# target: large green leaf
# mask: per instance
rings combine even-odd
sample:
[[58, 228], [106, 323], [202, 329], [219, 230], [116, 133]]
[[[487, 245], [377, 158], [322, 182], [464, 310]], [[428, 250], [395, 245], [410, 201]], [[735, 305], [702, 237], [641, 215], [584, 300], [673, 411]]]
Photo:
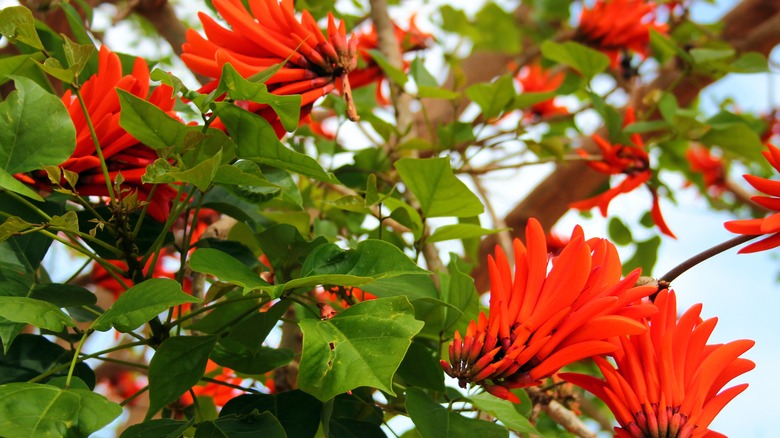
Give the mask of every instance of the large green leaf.
[[[34, 378], [55, 367], [70, 363], [72, 359], [71, 352], [39, 335], [25, 334], [19, 334], [4, 354], [0, 351], [0, 384], [15, 382], [23, 382]], [[75, 366], [73, 375], [79, 378], [86, 383], [88, 387], [94, 388], [96, 381], [95, 374], [89, 366], [82, 362]], [[52, 373], [49, 378], [66, 376], [69, 368], [63, 368], [56, 372]]]
[[361, 289], [371, 293], [381, 298], [384, 297], [405, 296], [411, 300], [425, 297], [434, 298], [438, 298], [438, 292], [435, 284], [430, 276], [423, 276], [416, 274], [406, 274], [387, 278], [383, 278], [362, 286]]
[[299, 173], [326, 182], [333, 182], [332, 178], [313, 157], [286, 148], [278, 139], [272, 127], [266, 120], [259, 116], [229, 103], [220, 102], [216, 104], [218, 114], [230, 133], [237, 143], [239, 158], [244, 158], [259, 163]]
[[40, 328], [57, 332], [61, 331], [66, 326], [71, 327], [75, 326], [75, 322], [58, 307], [48, 302], [26, 297], [22, 297], [0, 296], [0, 316], [12, 322], [31, 324]]
[[268, 411], [274, 415], [279, 421], [289, 437], [306, 437], [315, 436], [319, 424], [322, 403], [310, 395], [300, 390], [294, 390], [276, 394], [248, 394], [237, 397], [229, 401], [220, 412], [220, 416], [224, 416], [236, 414], [248, 414], [254, 411], [263, 412]]
[[395, 394], [392, 387], [392, 379], [410, 344], [412, 338], [423, 327], [423, 322], [415, 320], [413, 307], [405, 297], [395, 297], [362, 302], [347, 309], [329, 320], [301, 320], [299, 324], [304, 335], [298, 382], [301, 389], [324, 401], [328, 400], [341, 393], [363, 386], [374, 387], [391, 394]]
[[149, 364], [149, 389], [150, 405], [147, 414], [147, 420], [166, 405], [176, 400], [197, 383], [204, 374], [209, 356], [217, 341], [217, 336], [178, 336], [169, 338], [162, 342]]
[[181, 286], [176, 281], [168, 279], [150, 279], [134, 286], [124, 292], [110, 308], [94, 322], [93, 328], [100, 331], [108, 331], [112, 326], [121, 332], [129, 332], [141, 326], [168, 308], [186, 303], [195, 303], [201, 300], [183, 292]]
[[424, 217], [442, 217], [447, 216], [464, 217], [475, 216], [483, 213], [484, 207], [478, 197], [468, 189], [466, 185], [455, 176], [450, 165], [448, 157], [440, 158], [424, 159], [404, 158], [396, 162], [395, 166], [403, 181], [409, 189], [418, 199]]
[[122, 413], [122, 408], [117, 404], [109, 401], [103, 396], [84, 389], [62, 389], [51, 385], [31, 383], [11, 383], [0, 386], [0, 430], [5, 438], [54, 437], [86, 437], [107, 425]]
[[763, 143], [758, 135], [745, 123], [738, 122], [728, 123], [719, 123], [715, 124], [714, 118], [709, 120], [712, 124], [710, 129], [698, 140], [704, 144], [710, 146], [718, 146], [725, 150], [754, 162], [763, 162], [763, 157], [761, 153], [765, 148]]
[[265, 281], [256, 273], [251, 270], [239, 260], [221, 251], [210, 248], [199, 248], [194, 252], [190, 258], [190, 266], [194, 271], [213, 275], [222, 281], [239, 286], [243, 288], [244, 293], [248, 293], [254, 290], [262, 290], [269, 293], [273, 298], [277, 298], [281, 292], [281, 288], [276, 288]]
[[268, 411], [261, 413], [253, 412], [239, 416], [223, 416], [213, 421], [207, 421], [199, 424], [194, 437], [199, 438], [252, 438], [256, 437], [271, 438], [286, 438], [287, 436], [284, 429], [277, 418]]
[[285, 289], [323, 284], [349, 286], [359, 286], [378, 279], [387, 278], [408, 274], [425, 274], [429, 272], [416, 265], [413, 261], [394, 245], [380, 240], [369, 239], [359, 243], [355, 249], [345, 250], [334, 244], [321, 245], [314, 249], [304, 263], [301, 272], [301, 278], [285, 283]]
[[[0, 164], [3, 176], [0, 180], [1, 187], [30, 196], [30, 189], [24, 190], [25, 186], [9, 176], [13, 174], [39, 169], [47, 165], [58, 165], [70, 157], [75, 148], [76, 132], [67, 109], [58, 97], [49, 93], [30, 79], [22, 77], [13, 77], [16, 89], [0, 105]], [[32, 195], [36, 200], [41, 198], [36, 195]]]
[[456, 412], [452, 412], [435, 402], [423, 391], [417, 388], [408, 388], [406, 395], [406, 409], [422, 438], [472, 438], [476, 436], [483, 438], [504, 438], [508, 436], [508, 431], [503, 427], [491, 422], [465, 417]]
[[528, 419], [519, 412], [516, 404], [511, 402], [494, 396], [486, 392], [469, 397], [469, 400], [479, 409], [493, 416], [502, 422], [508, 428], [514, 431], [519, 432], [540, 435], [543, 435], [535, 429]]
[[609, 66], [610, 62], [609, 58], [600, 52], [575, 42], [571, 42], [557, 43], [550, 40], [547, 40], [542, 43], [541, 48], [542, 55], [546, 58], [569, 66], [580, 73], [588, 79], [592, 79], [596, 75], [602, 72]]

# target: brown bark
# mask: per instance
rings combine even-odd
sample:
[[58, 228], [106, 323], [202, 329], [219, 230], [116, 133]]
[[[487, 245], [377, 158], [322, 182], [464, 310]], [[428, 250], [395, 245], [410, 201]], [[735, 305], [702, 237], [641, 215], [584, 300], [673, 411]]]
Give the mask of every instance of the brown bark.
[[[569, 210], [569, 203], [588, 197], [607, 180], [608, 175], [595, 172], [582, 162], [573, 162], [560, 165], [508, 214], [505, 220], [506, 226], [513, 228], [513, 235], [522, 239], [527, 221], [531, 217], [538, 219], [547, 231]], [[738, 5], [722, 19], [724, 26], [720, 36], [723, 41], [732, 45], [740, 52], [756, 51], [766, 55], [780, 42], [780, 2], [773, 0], [746, 0]], [[654, 90], [666, 90], [683, 72], [679, 65], [666, 65], [657, 80], [632, 92], [631, 105], [641, 109], [644, 97]], [[691, 75], [683, 78], [672, 91], [681, 106], [689, 105], [704, 87], [713, 82], [712, 78], [696, 75]], [[490, 287], [484, 261], [497, 243], [496, 236], [488, 236], [480, 246], [480, 265], [473, 273], [478, 289], [484, 291]], [[481, 56], [467, 60], [466, 64], [490, 65], [490, 61]], [[595, 150], [592, 140], [585, 138], [584, 149]]]

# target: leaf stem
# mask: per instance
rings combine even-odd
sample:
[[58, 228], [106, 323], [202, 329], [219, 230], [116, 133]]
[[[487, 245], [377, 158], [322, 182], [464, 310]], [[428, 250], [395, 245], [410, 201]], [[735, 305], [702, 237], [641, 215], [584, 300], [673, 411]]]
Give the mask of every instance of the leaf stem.
[[80, 104], [82, 110], [94, 144], [100, 163], [102, 172], [105, 179], [111, 205], [116, 206], [117, 199], [113, 187], [101, 146], [91, 118], [80, 90], [78, 87], [74, 87], [74, 91]]
[[78, 344], [77, 345], [73, 355], [73, 359], [71, 361], [68, 373], [66, 378], [65, 385], [65, 389], [69, 388], [75, 368], [79, 358], [79, 354], [89, 333], [89, 330], [85, 330]]

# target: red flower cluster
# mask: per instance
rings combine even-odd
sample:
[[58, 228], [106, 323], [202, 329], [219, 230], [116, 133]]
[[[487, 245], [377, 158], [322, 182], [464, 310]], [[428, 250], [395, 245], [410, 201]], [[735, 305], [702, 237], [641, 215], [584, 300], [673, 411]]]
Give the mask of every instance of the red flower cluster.
[[[160, 222], [165, 221], [169, 214], [172, 200], [178, 192], [171, 187], [163, 184], [157, 185], [153, 198], [149, 199], [153, 185], [141, 183], [148, 166], [159, 157], [153, 149], [141, 143], [119, 125], [120, 105], [116, 88], [120, 89], [146, 100], [176, 118], [173, 108], [175, 101], [170, 87], [163, 85], [158, 87], [149, 95], [150, 84], [148, 67], [143, 59], [137, 58], [131, 75], [122, 76], [122, 67], [118, 56], [104, 46], [100, 49], [98, 72], [83, 84], [81, 91], [89, 117], [95, 129], [112, 183], [120, 172], [124, 180], [122, 185], [136, 191], [140, 200], [149, 202], [148, 212], [151, 217]], [[76, 148], [71, 157], [60, 165], [62, 169], [76, 173], [79, 177], [75, 188], [81, 196], [109, 196], [105, 179], [88, 124], [80, 103], [69, 89], [62, 97], [77, 131]], [[39, 186], [50, 186], [49, 180], [44, 172], [37, 172], [34, 176], [18, 175], [21, 180]], [[61, 185], [68, 187], [64, 179]]]
[[[593, 135], [593, 139], [601, 151], [603, 157], [602, 161], [588, 162], [589, 166], [596, 171], [610, 175], [624, 174], [628, 176], [619, 185], [591, 198], [573, 203], [569, 206], [581, 210], [588, 210], [594, 207], [598, 206], [602, 216], [606, 216], [610, 202], [621, 193], [627, 193], [650, 180], [652, 172], [649, 166], [649, 158], [640, 135], [635, 133], [630, 137], [634, 145], [611, 144], [599, 135]], [[657, 192], [655, 188], [648, 186], [653, 198], [651, 213], [654, 222], [663, 233], [671, 237], [675, 237], [664, 221], [660, 208]], [[624, 125], [632, 124], [635, 120], [633, 109], [629, 108], [626, 112]], [[581, 149], [577, 153], [585, 158], [591, 156], [585, 151]]]
[[667, 25], [655, 22], [655, 4], [642, 0], [596, 0], [592, 9], [583, 9], [580, 17], [580, 21], [577, 31], [577, 39], [600, 50], [610, 57], [613, 66], [617, 66], [620, 53], [630, 50], [645, 58], [648, 54], [650, 33], [651, 29], [661, 33], [667, 33]]
[[[753, 196], [751, 199], [758, 204], [768, 209], [776, 212], [765, 218], [728, 221], [724, 225], [730, 232], [746, 235], [770, 235], [766, 238], [743, 248], [738, 252], [743, 253], [757, 252], [770, 249], [780, 246], [780, 182], [750, 175], [743, 176], [753, 187], [770, 196]], [[774, 169], [780, 172], [780, 149], [768, 143], [768, 150], [763, 152], [764, 156]]]
[[721, 391], [726, 384], [738, 376], [754, 368], [754, 362], [738, 357], [755, 345], [753, 340], [739, 340], [724, 344], [706, 344], [717, 322], [716, 318], [705, 320], [700, 319], [701, 304], [694, 305], [677, 320], [676, 298], [673, 292], [662, 290], [654, 301], [660, 311], [648, 320], [648, 332], [620, 337], [620, 349], [614, 353], [616, 367], [602, 357], [595, 357], [596, 362], [605, 380], [582, 374], [562, 373], [560, 377], [586, 389], [604, 401], [615, 415], [620, 426], [615, 428], [617, 438], [694, 438], [723, 436], [708, 429], [709, 424], [724, 406], [749, 385], [743, 384]]
[[615, 351], [619, 347], [607, 340], [615, 336], [641, 333], [646, 330], [640, 320], [656, 311], [654, 305], [640, 300], [657, 290], [654, 286], [633, 287], [640, 274], [638, 269], [621, 280], [622, 268], [615, 247], [604, 239], [585, 240], [581, 229], [577, 228], [559, 256], [549, 258], [544, 232], [539, 222], [531, 218], [526, 229], [527, 247], [518, 240], [514, 242], [515, 269], [513, 277], [508, 260], [501, 250], [497, 248], [495, 260], [489, 257], [489, 269], [491, 282], [490, 315], [480, 314], [477, 322], [472, 321], [463, 338], [458, 331], [449, 347], [449, 362], [442, 360], [441, 365], [448, 375], [458, 380], [461, 388], [470, 383], [482, 385], [489, 393], [518, 403], [519, 401], [508, 389], [537, 385], [566, 365], [578, 360]]
[[[523, 67], [517, 78], [524, 93], [549, 92], [557, 90], [565, 79], [565, 75], [562, 71], [557, 73], [553, 73], [545, 69], [538, 63]], [[525, 119], [537, 118], [542, 120], [555, 115], [568, 114], [568, 110], [564, 107], [555, 104], [554, 99], [550, 99], [535, 104], [531, 106], [531, 110], [525, 114]]]
[[[304, 9], [300, 21], [296, 18], [292, 0], [249, 0], [249, 11], [241, 0], [213, 0], [214, 7], [232, 28], [227, 30], [205, 13], [198, 13], [206, 34], [205, 38], [192, 29], [188, 30], [181, 58], [192, 71], [215, 79], [201, 88], [200, 92], [209, 92], [216, 89], [224, 64], [229, 63], [245, 78], [279, 64], [285, 65], [265, 82], [270, 92], [279, 95], [302, 94], [302, 117], [306, 116], [317, 99], [335, 90], [339, 90], [347, 100], [348, 108], [353, 108], [348, 74], [356, 68], [358, 40], [354, 37], [347, 40], [344, 22], [337, 26], [333, 16], [329, 14], [326, 38], [309, 12]], [[266, 104], [247, 103], [248, 109], [267, 119], [276, 129], [277, 135], [282, 136], [285, 131], [274, 110]], [[352, 118], [357, 118], [357, 114], [347, 114]]]
[[709, 149], [701, 147], [689, 147], [685, 155], [689, 163], [692, 171], [701, 173], [705, 187], [710, 190], [713, 196], [720, 196], [726, 188], [725, 170], [723, 161], [719, 158], [712, 155]]

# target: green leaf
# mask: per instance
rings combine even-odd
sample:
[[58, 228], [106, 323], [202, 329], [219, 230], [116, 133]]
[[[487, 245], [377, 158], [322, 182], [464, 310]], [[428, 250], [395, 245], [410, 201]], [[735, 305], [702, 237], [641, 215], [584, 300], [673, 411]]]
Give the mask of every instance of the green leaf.
[[268, 92], [267, 86], [263, 83], [245, 79], [233, 68], [231, 64], [227, 63], [223, 65], [223, 71], [216, 95], [226, 91], [229, 97], [235, 100], [239, 100], [250, 101], [262, 104], [266, 104], [273, 108], [279, 117], [282, 124], [287, 131], [294, 131], [298, 127], [300, 115], [301, 101], [301, 95], [278, 95]]
[[726, 123], [712, 124], [711, 129], [698, 139], [700, 142], [708, 146], [717, 146], [736, 155], [747, 159], [753, 162], [763, 162], [763, 157], [762, 152], [765, 148], [763, 143], [758, 135], [745, 123], [735, 122], [737, 123]]
[[34, 225], [20, 218], [15, 216], [11, 216], [6, 219], [0, 226], [0, 242], [3, 242], [14, 236], [18, 233], [27, 229]]
[[156, 160], [153, 164], [147, 167], [146, 172], [142, 179], [142, 182], [155, 184], [162, 183], [173, 183], [180, 182], [189, 183], [193, 185], [202, 192], [206, 192], [209, 188], [215, 178], [222, 159], [222, 154], [219, 150], [214, 156], [203, 160], [192, 167], [185, 169], [173, 166], [166, 160], [161, 158]]
[[438, 292], [434, 283], [430, 276], [422, 276], [418, 274], [405, 274], [392, 277], [380, 279], [360, 287], [364, 291], [371, 293], [379, 297], [384, 297], [405, 296], [411, 300], [426, 297], [434, 298], [438, 296]]
[[694, 48], [688, 51], [695, 64], [708, 64], [714, 61], [721, 61], [730, 59], [734, 56], [735, 52], [734, 48], [721, 49], [699, 48]]
[[405, 85], [408, 80], [407, 75], [401, 70], [391, 65], [382, 52], [376, 49], [370, 49], [368, 52], [373, 60], [378, 64], [387, 77], [401, 87]]
[[[37, 377], [54, 368], [71, 363], [73, 357], [71, 352], [39, 335], [25, 334], [19, 334], [4, 354], [0, 352], [0, 384], [15, 382], [24, 382]], [[95, 372], [84, 362], [76, 364], [73, 374], [81, 380], [90, 388], [94, 388], [96, 381]], [[45, 383], [51, 378], [67, 376], [69, 368], [63, 366], [60, 370], [52, 373], [40, 383]]]
[[479, 83], [472, 85], [465, 90], [466, 95], [479, 106], [485, 119], [489, 120], [498, 116], [507, 109], [514, 99], [516, 94], [513, 83], [513, 78], [509, 75], [503, 75], [495, 81], [491, 83]]
[[475, 216], [484, 212], [484, 207], [478, 197], [468, 189], [466, 185], [455, 176], [450, 165], [448, 157], [425, 159], [403, 158], [396, 162], [395, 166], [404, 183], [419, 201], [422, 212], [425, 217], [442, 217], [449, 216], [462, 217]]
[[162, 342], [149, 363], [149, 391], [150, 405], [146, 416], [147, 420], [169, 403], [176, 401], [181, 395], [197, 384], [205, 371], [209, 355], [216, 344], [218, 336], [177, 336], [169, 338]]
[[763, 54], [756, 52], [748, 52], [743, 54], [735, 61], [729, 64], [731, 72], [738, 73], [764, 73], [769, 71], [768, 61]]
[[[9, 175], [43, 168], [48, 165], [58, 165], [70, 157], [75, 148], [75, 129], [67, 109], [58, 97], [47, 92], [30, 79], [22, 77], [13, 77], [16, 90], [10, 93], [4, 102], [0, 102], [0, 166], [0, 170], [5, 171], [0, 179], [0, 187], [8, 189], [29, 197], [29, 189], [24, 193], [17, 187], [22, 184]], [[2, 12], [17, 8], [5, 8]], [[15, 184], [9, 181], [9, 177], [17, 183]], [[34, 199], [41, 198], [35, 194]]]
[[239, 158], [244, 158], [259, 163], [295, 172], [326, 182], [333, 182], [333, 178], [326, 172], [314, 158], [288, 149], [278, 140], [274, 131], [270, 124], [263, 118], [229, 103], [220, 102], [216, 104], [218, 114], [232, 136], [236, 140], [238, 148], [237, 154]]
[[58, 229], [65, 231], [78, 232], [79, 228], [78, 217], [75, 211], [67, 211], [64, 215], [60, 216], [52, 216], [51, 220], [49, 221], [49, 225]]
[[75, 327], [75, 322], [58, 307], [48, 302], [26, 297], [22, 297], [0, 296], [0, 316], [10, 321], [14, 322], [31, 324], [40, 328], [57, 332], [61, 331], [65, 326], [70, 327]]
[[363, 386], [374, 387], [393, 395], [392, 379], [411, 342], [411, 338], [422, 329], [423, 323], [414, 319], [414, 309], [405, 297], [393, 297], [361, 302], [345, 310], [329, 320], [301, 320], [299, 324], [304, 335], [298, 382], [301, 389], [323, 401], [328, 400], [341, 393]]
[[521, 51], [521, 47], [520, 43], [523, 39], [520, 28], [513, 14], [503, 9], [494, 2], [486, 2], [485, 6], [476, 14], [475, 18], [476, 34], [479, 37], [474, 40], [476, 50], [482, 50], [497, 51], [505, 53], [517, 53]]
[[185, 431], [195, 424], [195, 417], [193, 416], [188, 421], [168, 419], [157, 419], [135, 424], [127, 428], [120, 436], [120, 438], [178, 438], [182, 436]]
[[0, 428], [5, 438], [54, 437], [66, 436], [71, 437], [86, 437], [107, 425], [122, 413], [122, 408], [117, 404], [109, 401], [104, 397], [85, 389], [63, 389], [49, 385], [33, 383], [11, 383], [0, 386]]
[[304, 238], [295, 227], [287, 224], [279, 224], [270, 227], [258, 234], [257, 238], [263, 253], [268, 257], [276, 277], [277, 281], [284, 282], [297, 275], [294, 275], [300, 268], [305, 260], [315, 248], [326, 243], [326, 239], [321, 236], [309, 241]]
[[542, 43], [541, 48], [542, 55], [546, 58], [569, 66], [580, 73], [589, 80], [606, 69], [610, 65], [610, 61], [608, 57], [600, 52], [575, 42], [556, 43], [550, 40], [547, 40]]
[[69, 70], [73, 71], [74, 76], [78, 76], [90, 60], [95, 50], [94, 44], [79, 44], [70, 40], [67, 36], [63, 35], [64, 43], [64, 50], [69, 69]]
[[359, 243], [355, 249], [344, 250], [335, 244], [322, 245], [314, 249], [303, 264], [300, 278], [286, 283], [285, 290], [305, 286], [314, 286], [322, 284], [349, 286], [359, 286], [379, 279], [393, 277], [406, 274], [425, 274], [429, 272], [418, 266], [406, 255], [394, 245], [380, 240], [369, 239]]
[[296, 390], [274, 394], [250, 394], [242, 395], [231, 400], [223, 407], [220, 415], [225, 416], [239, 414], [248, 414], [254, 411], [261, 412], [268, 411], [276, 417], [285, 430], [288, 437], [308, 437], [315, 436], [319, 425], [322, 402], [300, 390]]
[[472, 438], [476, 436], [483, 438], [504, 438], [508, 437], [508, 431], [503, 427], [491, 422], [464, 417], [443, 407], [430, 398], [423, 390], [413, 388], [407, 388], [406, 409], [422, 438]]
[[262, 413], [254, 412], [239, 416], [222, 416], [216, 420], [212, 421], [207, 421], [199, 424], [194, 437], [197, 438], [216, 438], [220, 437], [229, 438], [253, 438], [257, 437], [270, 438], [286, 438], [287, 436], [284, 429], [278, 420], [268, 411]]
[[616, 217], [612, 217], [609, 222], [608, 227], [608, 234], [611, 241], [618, 245], [627, 245], [633, 242], [633, 237], [631, 231], [623, 222], [623, 221]]
[[[284, 314], [291, 304], [290, 300], [280, 300], [269, 309], [263, 312], [257, 312], [237, 322], [235, 318], [231, 318], [231, 329], [228, 334], [220, 339], [220, 344], [232, 350], [245, 350], [251, 352], [259, 351], [266, 338]], [[245, 314], [244, 309], [240, 313]]]
[[658, 236], [654, 236], [646, 241], [637, 242], [635, 251], [632, 257], [623, 264], [623, 271], [625, 275], [638, 267], [642, 267], [642, 272], [648, 274], [652, 272], [654, 266], [657, 260], [659, 247], [662, 239]]
[[45, 49], [35, 29], [35, 21], [30, 10], [23, 6], [10, 6], [0, 10], [0, 33], [14, 43], [21, 42], [39, 50]]
[[518, 412], [514, 403], [494, 396], [486, 392], [468, 397], [475, 407], [491, 415], [502, 422], [508, 428], [516, 432], [527, 433], [542, 436], [542, 434], [533, 427], [529, 420]]
[[197, 272], [213, 275], [222, 281], [242, 287], [244, 295], [258, 289], [272, 294], [272, 298], [277, 298], [281, 290], [274, 287], [265, 281], [256, 273], [251, 270], [243, 263], [231, 256], [219, 250], [208, 248], [199, 248], [192, 255], [189, 261], [191, 269]]
[[239, 350], [229, 350], [220, 345], [216, 346], [210, 357], [213, 361], [221, 366], [231, 369], [241, 374], [256, 375], [261, 375], [272, 370], [290, 363], [294, 359], [294, 354], [292, 350], [284, 348], [279, 349], [261, 346], [253, 351], [243, 349]]
[[628, 134], [635, 133], [644, 133], [662, 130], [667, 130], [673, 126], [665, 121], [661, 120], [655, 120], [653, 121], [643, 121], [632, 123], [624, 128], [624, 132]]
[[125, 333], [136, 329], [169, 308], [186, 303], [196, 303], [202, 301], [183, 292], [181, 286], [175, 280], [154, 278], [135, 285], [123, 293], [111, 307], [93, 323], [94, 330], [107, 331], [113, 326], [119, 331]]
[[409, 73], [413, 78], [418, 88], [423, 87], [439, 87], [439, 84], [433, 76], [425, 67], [422, 60], [418, 57], [413, 60], [409, 68]]
[[154, 149], [179, 149], [184, 144], [187, 134], [198, 128], [188, 126], [172, 117], [155, 105], [124, 90], [116, 88], [121, 107], [119, 123], [121, 127], [142, 143]]
[[397, 376], [403, 379], [408, 385], [425, 388], [441, 392], [445, 391], [444, 380], [444, 375], [439, 361], [440, 357], [439, 352], [423, 344], [423, 343], [415, 339], [410, 346], [397, 372]]
[[80, 286], [69, 284], [64, 284], [51, 283], [47, 284], [36, 284], [30, 294], [30, 298], [46, 301], [51, 303], [60, 308], [86, 306], [96, 304], [97, 298], [94, 293]]
[[474, 224], [467, 224], [462, 224], [443, 225], [437, 228], [431, 236], [426, 239], [426, 242], [431, 243], [449, 240], [460, 239], [466, 239], [479, 237], [490, 234], [495, 234], [507, 229], [486, 229]]

